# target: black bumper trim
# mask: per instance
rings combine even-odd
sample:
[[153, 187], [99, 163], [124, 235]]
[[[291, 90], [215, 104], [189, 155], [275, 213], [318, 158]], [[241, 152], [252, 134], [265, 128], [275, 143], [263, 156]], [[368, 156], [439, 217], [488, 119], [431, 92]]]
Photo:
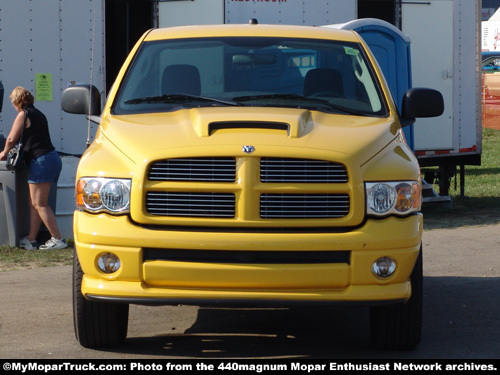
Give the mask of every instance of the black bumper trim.
[[143, 248], [143, 262], [156, 260], [163, 261], [191, 262], [212, 263], [239, 264], [351, 264], [351, 251], [248, 251], [214, 250], [163, 249], [153, 248]]
[[403, 299], [376, 301], [316, 301], [304, 300], [300, 301], [292, 300], [267, 300], [245, 299], [194, 299], [172, 298], [151, 298], [129, 297], [121, 297], [99, 296], [89, 294], [84, 297], [89, 300], [94, 302], [111, 303], [121, 303], [152, 306], [164, 306], [169, 305], [173, 306], [182, 305], [189, 306], [231, 308], [247, 307], [264, 308], [283, 308], [301, 306], [320, 306], [343, 307], [364, 307], [381, 306], [402, 303], [406, 301]]

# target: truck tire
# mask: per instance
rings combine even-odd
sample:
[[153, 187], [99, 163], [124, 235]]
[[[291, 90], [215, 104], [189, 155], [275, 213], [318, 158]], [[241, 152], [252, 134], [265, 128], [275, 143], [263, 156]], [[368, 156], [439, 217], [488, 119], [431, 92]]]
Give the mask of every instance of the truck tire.
[[83, 273], [75, 250], [73, 261], [73, 317], [75, 334], [76, 338], [82, 346], [89, 348], [118, 346], [124, 342], [127, 334], [128, 324], [129, 304], [97, 302], [87, 300], [81, 292], [81, 286]]
[[422, 317], [423, 275], [422, 246], [410, 278], [412, 289], [412, 293], [410, 299], [405, 303], [379, 307], [372, 307], [370, 311], [370, 334], [372, 343], [379, 349], [398, 350], [410, 350], [416, 348], [420, 342], [421, 338]]

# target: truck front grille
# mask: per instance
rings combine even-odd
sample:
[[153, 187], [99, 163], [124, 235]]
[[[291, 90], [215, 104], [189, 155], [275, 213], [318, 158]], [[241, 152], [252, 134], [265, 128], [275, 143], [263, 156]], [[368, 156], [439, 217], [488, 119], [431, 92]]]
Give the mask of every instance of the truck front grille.
[[[147, 213], [155, 216], [172, 217], [238, 219], [253, 221], [271, 219], [330, 219], [343, 218], [349, 214], [351, 207], [348, 172], [343, 164], [328, 161], [292, 158], [278, 158], [264, 157], [257, 161], [251, 157], [236, 158], [232, 157], [197, 157], [159, 160], [153, 163], [147, 172], [149, 182], [146, 187], [145, 206]], [[260, 184], [258, 191], [250, 193], [245, 189], [254, 187], [254, 183], [249, 185], [249, 180]], [[301, 194], [284, 192], [292, 188]], [[295, 184], [302, 184], [299, 189]]]

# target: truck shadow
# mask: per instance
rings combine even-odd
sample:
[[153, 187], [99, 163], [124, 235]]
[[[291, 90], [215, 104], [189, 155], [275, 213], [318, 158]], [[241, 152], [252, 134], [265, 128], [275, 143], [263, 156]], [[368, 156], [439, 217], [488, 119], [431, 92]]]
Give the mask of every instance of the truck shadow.
[[500, 197], [465, 197], [455, 199], [451, 207], [447, 204], [433, 203], [428, 203], [423, 205], [422, 210], [424, 217], [424, 230], [443, 229], [453, 229], [462, 227], [495, 225], [500, 223]]
[[163, 335], [148, 339], [144, 338], [129, 338], [126, 343], [131, 352], [137, 353], [133, 348], [142, 347], [141, 352], [145, 354], [167, 356], [173, 358], [198, 358], [213, 359], [236, 358], [270, 359], [283, 358], [326, 358], [341, 349], [340, 342], [344, 344], [344, 348], [364, 347], [369, 348], [368, 329], [368, 309], [358, 308], [303, 308], [269, 309], [241, 309], [199, 308], [196, 320], [192, 326], [183, 333]]
[[[181, 333], [170, 333], [152, 337], [129, 337], [124, 347], [116, 352], [170, 358], [225, 359], [337, 359], [362, 358], [385, 359], [412, 358], [497, 358], [500, 351], [498, 316], [500, 309], [500, 278], [440, 277], [424, 277], [425, 291], [422, 342], [415, 351], [380, 351], [371, 346], [369, 340], [369, 308], [333, 308], [321, 307], [274, 309], [237, 309], [199, 308], [194, 322], [190, 328]], [[157, 321], [159, 329], [168, 322]]]

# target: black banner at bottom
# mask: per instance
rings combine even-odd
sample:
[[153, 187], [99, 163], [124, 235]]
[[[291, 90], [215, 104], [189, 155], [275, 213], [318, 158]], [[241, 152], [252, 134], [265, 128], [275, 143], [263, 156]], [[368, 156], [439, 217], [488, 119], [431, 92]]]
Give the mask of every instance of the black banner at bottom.
[[374, 361], [366, 360], [305, 360], [301, 359], [247, 360], [230, 359], [226, 360], [191, 359], [181, 360], [174, 359], [116, 360], [13, 360], [2, 360], [2, 368], [4, 372], [13, 374], [71, 372], [106, 372], [119, 373], [123, 372], [138, 373], [146, 372], [151, 373], [187, 373], [222, 374], [253, 373], [258, 374], [283, 373], [312, 374], [360, 372], [401, 373], [424, 372], [428, 373], [457, 372], [463, 373], [498, 372], [500, 360], [378, 360]]

